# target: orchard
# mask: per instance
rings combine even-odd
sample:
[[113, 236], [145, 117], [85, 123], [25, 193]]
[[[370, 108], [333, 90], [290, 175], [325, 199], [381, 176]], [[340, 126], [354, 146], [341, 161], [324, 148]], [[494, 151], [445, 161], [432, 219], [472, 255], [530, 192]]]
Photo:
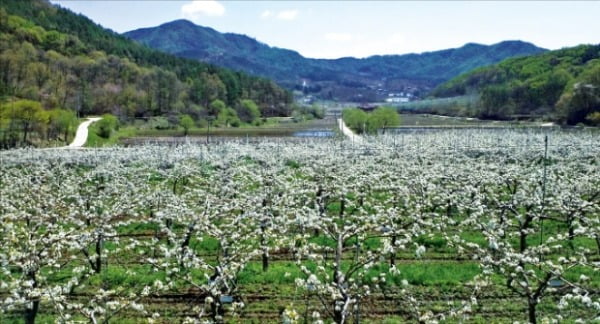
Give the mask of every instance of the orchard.
[[448, 130], [367, 137], [359, 144], [338, 139], [238, 141], [205, 145], [145, 146], [74, 150], [54, 149], [0, 151], [0, 323], [61, 323], [274, 322], [294, 323], [409, 322], [420, 323], [451, 322], [590, 322], [600, 320], [600, 135], [596, 133], [515, 129]]

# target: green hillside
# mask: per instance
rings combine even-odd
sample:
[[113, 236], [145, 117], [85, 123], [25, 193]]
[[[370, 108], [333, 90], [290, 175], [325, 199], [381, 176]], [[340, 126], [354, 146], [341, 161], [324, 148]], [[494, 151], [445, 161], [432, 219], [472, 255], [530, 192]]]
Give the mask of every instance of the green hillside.
[[176, 122], [182, 114], [190, 115], [197, 123], [211, 114], [216, 115], [220, 112], [210, 108], [212, 103], [217, 101], [225, 103], [211, 106], [227, 109], [228, 113], [233, 109], [243, 109], [243, 103], [250, 99], [257, 104], [263, 116], [281, 116], [290, 114], [291, 94], [271, 81], [199, 62], [181, 58], [153, 50], [103, 28], [82, 15], [78, 15], [41, 0], [2, 1], [0, 8], [0, 118], [0, 145], [4, 147], [36, 144], [36, 139], [26, 134], [36, 135], [40, 139], [50, 140], [64, 131], [50, 131], [53, 123], [51, 111], [58, 110], [75, 112], [80, 116], [110, 113], [116, 115], [122, 121], [143, 117], [162, 116]]
[[499, 62], [506, 58], [540, 53], [546, 51], [529, 43], [518, 41], [508, 41], [488, 46], [470, 43], [458, 48], [417, 54], [373, 56], [367, 58], [313, 59], [304, 57], [294, 51], [270, 46], [244, 35], [228, 33], [222, 33], [210, 28], [196, 25], [186, 20], [178, 20], [155, 27], [139, 29], [125, 33], [124, 35], [156, 49], [179, 56], [202, 61], [274, 79], [281, 85], [291, 89], [303, 90], [327, 99], [346, 101], [376, 101], [387, 97], [387, 93], [408, 92], [420, 96], [435, 86], [460, 74], [478, 67]]
[[584, 123], [597, 125], [600, 121], [600, 45], [582, 45], [577, 47], [562, 49], [528, 57], [508, 59], [498, 64], [478, 69], [460, 76], [440, 86], [431, 93], [435, 97], [450, 97], [470, 95], [479, 96], [479, 104], [467, 113], [483, 118], [503, 119], [515, 117], [543, 117], [571, 124]]

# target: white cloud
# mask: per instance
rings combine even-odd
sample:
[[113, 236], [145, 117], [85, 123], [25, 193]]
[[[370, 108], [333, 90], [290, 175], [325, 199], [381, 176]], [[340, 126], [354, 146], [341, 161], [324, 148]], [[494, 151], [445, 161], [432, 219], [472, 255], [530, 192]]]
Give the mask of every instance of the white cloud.
[[327, 33], [324, 35], [324, 39], [331, 41], [333, 41], [344, 42], [353, 40], [353, 35], [348, 33], [340, 33], [330, 32], [332, 33]]
[[194, 20], [200, 19], [201, 16], [223, 16], [225, 13], [225, 8], [222, 4], [215, 0], [196, 0], [183, 5], [181, 8], [181, 13], [184, 18]]
[[283, 10], [278, 13], [276, 17], [280, 20], [287, 20], [292, 21], [290, 20], [295, 20], [298, 14], [298, 10]]
[[273, 14], [270, 10], [266, 10], [262, 12], [261, 17], [262, 19], [266, 19], [272, 16]]

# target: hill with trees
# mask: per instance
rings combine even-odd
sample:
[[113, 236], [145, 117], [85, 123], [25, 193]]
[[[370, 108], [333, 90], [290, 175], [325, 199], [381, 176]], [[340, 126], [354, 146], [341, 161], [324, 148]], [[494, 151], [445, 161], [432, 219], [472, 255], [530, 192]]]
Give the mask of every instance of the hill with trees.
[[269, 80], [199, 62], [170, 55], [146, 47], [98, 25], [85, 17], [51, 4], [44, 0], [11, 0], [2, 2], [0, 12], [0, 146], [7, 147], [36, 144], [37, 140], [67, 140], [68, 134], [74, 132], [75, 116], [111, 113], [123, 121], [160, 115], [176, 125], [180, 116], [188, 114], [196, 123], [212, 114], [217, 118], [221, 111], [213, 111], [210, 106], [223, 107], [225, 115], [231, 115], [231, 111], [247, 114], [249, 102], [257, 107], [261, 116], [288, 116], [291, 112], [292, 94]]
[[462, 75], [440, 86], [432, 92], [432, 96], [439, 98], [447, 98], [461, 96], [478, 97], [478, 103], [462, 110], [462, 114], [493, 119], [526, 118], [543, 118], [560, 121], [569, 124], [585, 123], [600, 125], [600, 45], [582, 45], [527, 57], [509, 59], [495, 65], [484, 67]]
[[521, 41], [508, 41], [488, 46], [470, 43], [458, 48], [418, 54], [374, 56], [362, 59], [349, 57], [337, 59], [314, 59], [306, 58], [294, 51], [269, 46], [245, 35], [218, 32], [210, 28], [196, 25], [186, 20], [178, 20], [155, 27], [139, 29], [125, 33], [124, 35], [156, 49], [179, 56], [206, 62], [274, 79], [281, 85], [291, 89], [302, 90], [325, 99], [333, 99], [347, 101], [374, 101], [379, 100], [394, 92], [409, 92], [419, 97], [435, 86], [460, 74], [481, 66], [499, 62], [506, 58], [540, 53], [546, 50]]

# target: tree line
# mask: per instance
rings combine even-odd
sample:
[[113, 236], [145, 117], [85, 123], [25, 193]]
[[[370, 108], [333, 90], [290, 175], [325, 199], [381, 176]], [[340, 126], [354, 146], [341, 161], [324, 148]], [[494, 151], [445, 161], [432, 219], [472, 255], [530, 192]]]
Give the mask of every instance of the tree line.
[[[193, 61], [178, 58], [151, 50], [104, 29], [83, 17], [41, 1], [9, 1], [0, 7], [0, 113], [0, 138], [4, 147], [32, 143], [27, 141], [30, 131], [23, 128], [24, 123], [32, 123], [32, 128], [44, 128], [45, 118], [23, 120], [25, 112], [18, 111], [20, 107], [32, 104], [21, 100], [37, 102], [43, 110], [59, 109], [74, 112], [78, 117], [88, 115], [113, 114], [123, 121], [154, 116], [176, 117], [186, 114], [197, 122], [209, 117], [220, 118], [221, 109], [214, 109], [224, 103], [233, 125], [236, 119], [251, 122], [257, 114], [264, 117], [273, 116], [288, 116], [291, 112], [292, 97], [290, 92], [279, 87], [271, 81]], [[18, 141], [11, 133], [19, 131]]]

